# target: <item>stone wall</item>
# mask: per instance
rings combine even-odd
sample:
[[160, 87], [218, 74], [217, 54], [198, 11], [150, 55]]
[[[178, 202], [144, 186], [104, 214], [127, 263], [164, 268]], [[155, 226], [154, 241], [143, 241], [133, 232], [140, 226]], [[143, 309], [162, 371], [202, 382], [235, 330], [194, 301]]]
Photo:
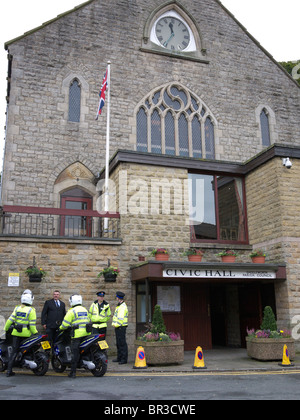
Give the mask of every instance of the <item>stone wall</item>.
[[[104, 289], [106, 293], [106, 299], [110, 304], [113, 312], [116, 306], [115, 292], [121, 288], [127, 273], [121, 270], [117, 283], [105, 283], [102, 277], [97, 279], [97, 274], [106, 266], [109, 257], [112, 265], [118, 266], [118, 245], [93, 245], [82, 242], [70, 241], [59, 243], [49, 240], [34, 240], [10, 239], [0, 238], [0, 315], [7, 319], [16, 305], [20, 303], [20, 297], [23, 291], [28, 288], [33, 291], [35, 298], [34, 303], [37, 313], [37, 322], [38, 330], [42, 332], [41, 323], [41, 312], [45, 301], [52, 298], [52, 294], [55, 289], [60, 290], [62, 299], [69, 308], [69, 296], [79, 292], [83, 298], [83, 304], [88, 310], [92, 302], [96, 300], [96, 292]], [[30, 283], [24, 272], [28, 266], [31, 265], [35, 256], [37, 266], [43, 269], [48, 273], [41, 283]], [[9, 273], [20, 273], [20, 287], [8, 287], [8, 279]], [[114, 331], [110, 321], [108, 328], [108, 341], [111, 347], [115, 349]], [[133, 320], [131, 308], [132, 304], [130, 290], [126, 297], [130, 312], [131, 325]]]
[[256, 248], [264, 248], [268, 254], [267, 261], [277, 262], [285, 262], [287, 266], [287, 281], [276, 285], [277, 315], [280, 326], [285, 327], [290, 325], [292, 317], [300, 314], [299, 286], [300, 234], [299, 226], [300, 210], [299, 198], [300, 194], [300, 186], [298, 181], [300, 176], [300, 161], [292, 158], [293, 168], [288, 170], [282, 164], [282, 159], [276, 158], [254, 171], [247, 177], [246, 182], [248, 221], [250, 243]]
[[[110, 8], [104, 8], [100, 0], [91, 2], [8, 44], [9, 54], [13, 57], [3, 180], [3, 204], [54, 206], [53, 187], [56, 179], [64, 169], [78, 161], [82, 163], [95, 175], [101, 170], [105, 162], [106, 110], [97, 122], [95, 116], [98, 105], [98, 95], [107, 61], [111, 60], [111, 156], [118, 149], [136, 149], [136, 128], [135, 107], [147, 93], [169, 81], [177, 81], [196, 94], [212, 112], [216, 119], [215, 132], [217, 159], [243, 162], [262, 150], [261, 139], [257, 110], [265, 106], [272, 117], [271, 126], [271, 142], [279, 141], [286, 144], [300, 144], [299, 103], [299, 88], [249, 36], [216, 0], [181, 0], [182, 6], [194, 19], [200, 30], [202, 39], [206, 49], [205, 63], [183, 60], [166, 55], [153, 54], [140, 50], [146, 23], [154, 9], [163, 3], [157, 0], [122, 1], [110, 0]], [[74, 77], [80, 81], [82, 96], [80, 123], [68, 122], [68, 87]]]

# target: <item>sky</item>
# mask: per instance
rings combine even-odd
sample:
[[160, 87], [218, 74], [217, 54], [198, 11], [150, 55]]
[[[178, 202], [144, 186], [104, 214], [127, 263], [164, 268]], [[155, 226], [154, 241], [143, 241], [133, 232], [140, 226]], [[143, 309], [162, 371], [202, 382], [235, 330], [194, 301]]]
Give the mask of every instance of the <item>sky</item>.
[[[300, 59], [299, 32], [300, 0], [220, 0], [223, 4], [263, 47], [278, 61], [295, 61]], [[4, 130], [5, 120], [6, 101], [7, 53], [4, 49], [4, 43], [17, 37], [66, 11], [70, 10], [84, 2], [84, 0], [52, 0], [48, 1], [36, 0], [10, 0], [1, 2], [0, 9], [0, 123], [0, 172], [2, 167], [2, 155], [5, 134]]]

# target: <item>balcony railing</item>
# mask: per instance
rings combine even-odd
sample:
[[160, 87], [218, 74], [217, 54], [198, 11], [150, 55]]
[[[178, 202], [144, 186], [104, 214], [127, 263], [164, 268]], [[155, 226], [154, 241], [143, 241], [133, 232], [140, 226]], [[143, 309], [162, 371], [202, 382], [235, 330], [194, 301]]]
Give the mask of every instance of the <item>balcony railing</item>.
[[119, 213], [101, 213], [91, 210], [74, 210], [51, 208], [15, 206], [6, 205], [2, 207], [0, 214], [0, 236], [11, 236], [32, 237], [55, 238], [108, 239], [120, 239], [120, 217]]

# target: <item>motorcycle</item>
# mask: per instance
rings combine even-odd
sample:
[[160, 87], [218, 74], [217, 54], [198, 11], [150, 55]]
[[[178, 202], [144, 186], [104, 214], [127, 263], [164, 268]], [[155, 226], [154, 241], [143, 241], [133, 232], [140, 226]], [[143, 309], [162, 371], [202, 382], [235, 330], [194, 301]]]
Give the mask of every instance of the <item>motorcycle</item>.
[[[108, 345], [104, 339], [105, 335], [103, 334], [94, 334], [82, 338], [80, 346], [80, 358], [77, 367], [80, 368], [84, 368], [92, 373], [96, 377], [102, 377], [106, 372], [108, 363], [106, 349], [108, 349]], [[51, 361], [53, 369], [56, 373], [61, 373], [65, 371], [67, 367], [71, 367], [72, 354], [71, 349], [71, 329], [67, 329], [59, 333], [54, 340]]]
[[[30, 337], [22, 340], [16, 355], [13, 367], [28, 368], [37, 376], [44, 376], [48, 370], [49, 364], [49, 358], [45, 353], [40, 351], [40, 347], [46, 349], [50, 347], [49, 342], [46, 341], [47, 335], [34, 334]], [[12, 344], [13, 338], [11, 334], [12, 328], [6, 333], [6, 338], [1, 340], [0, 341], [0, 372], [4, 372], [7, 368], [9, 359], [13, 349]]]

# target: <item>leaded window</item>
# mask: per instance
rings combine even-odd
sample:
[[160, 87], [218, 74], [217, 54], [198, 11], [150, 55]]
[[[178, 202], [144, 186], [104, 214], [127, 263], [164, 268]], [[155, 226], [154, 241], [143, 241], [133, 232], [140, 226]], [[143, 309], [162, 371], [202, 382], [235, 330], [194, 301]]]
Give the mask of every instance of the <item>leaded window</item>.
[[69, 116], [68, 120], [72, 122], [80, 122], [80, 115], [81, 95], [81, 88], [79, 83], [77, 79], [75, 79], [71, 84], [69, 90]]
[[265, 148], [266, 147], [270, 146], [271, 143], [270, 138], [270, 134], [269, 119], [268, 112], [264, 109], [263, 109], [260, 115], [261, 128], [262, 140], [262, 144]]
[[136, 112], [136, 147], [137, 151], [197, 158], [215, 159], [215, 121], [207, 107], [203, 104], [201, 100], [184, 87], [176, 83], [172, 83], [165, 86], [158, 88], [145, 97], [138, 106]]

